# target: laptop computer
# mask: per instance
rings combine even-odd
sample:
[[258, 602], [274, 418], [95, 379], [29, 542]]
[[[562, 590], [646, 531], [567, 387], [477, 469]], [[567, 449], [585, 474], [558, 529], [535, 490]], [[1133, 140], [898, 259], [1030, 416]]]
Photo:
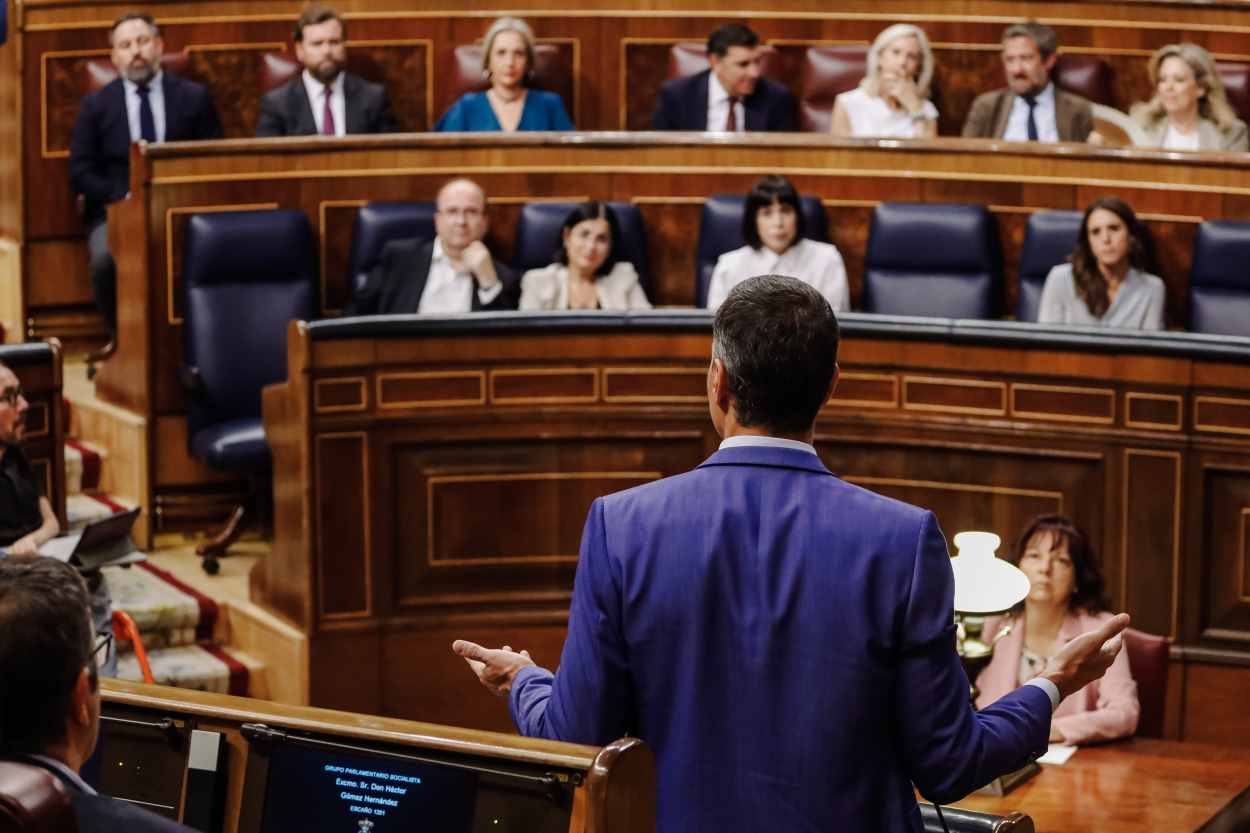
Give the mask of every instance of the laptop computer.
[[134, 524], [141, 510], [137, 507], [90, 522], [80, 530], [50, 540], [39, 548], [39, 554], [67, 562], [84, 571], [97, 569], [103, 566], [134, 563], [145, 559], [143, 553], [137, 551], [130, 536]]

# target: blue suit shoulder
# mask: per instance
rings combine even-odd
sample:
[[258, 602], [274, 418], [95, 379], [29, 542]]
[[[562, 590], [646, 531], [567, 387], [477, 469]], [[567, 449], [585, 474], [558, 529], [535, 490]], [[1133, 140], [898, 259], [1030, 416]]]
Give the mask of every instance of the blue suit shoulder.
[[192, 833], [192, 829], [169, 819], [123, 801], [102, 795], [90, 796], [71, 789], [71, 798], [78, 824], [79, 833]]

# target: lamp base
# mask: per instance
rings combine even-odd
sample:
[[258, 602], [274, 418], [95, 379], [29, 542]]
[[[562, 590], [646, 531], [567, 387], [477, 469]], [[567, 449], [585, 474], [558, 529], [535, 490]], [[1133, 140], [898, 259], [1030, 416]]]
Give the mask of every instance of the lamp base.
[[1029, 780], [1036, 775], [1041, 772], [1041, 766], [1035, 762], [1030, 762], [1023, 767], [1015, 771], [996, 778], [985, 786], [975, 791], [975, 794], [999, 797], [1004, 796], [1019, 785]]

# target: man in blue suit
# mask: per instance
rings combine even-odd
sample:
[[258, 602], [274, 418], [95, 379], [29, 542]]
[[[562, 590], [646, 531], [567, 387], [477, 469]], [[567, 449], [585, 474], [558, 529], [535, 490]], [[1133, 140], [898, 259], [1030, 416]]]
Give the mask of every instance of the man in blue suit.
[[1117, 652], [1127, 615], [1064, 646], [1037, 679], [976, 714], [969, 705], [969, 685], [954, 648], [953, 575], [946, 544], [933, 514], [843, 482], [826, 470], [812, 446], [815, 418], [836, 384], [837, 322], [827, 302], [812, 287], [794, 279], [765, 275], [738, 284], [716, 314], [707, 389], [712, 422], [724, 440], [715, 455], [691, 472], [597, 499], [585, 525], [563, 657], [556, 675], [533, 664], [528, 655], [457, 640], [454, 647], [489, 689], [506, 695], [521, 734], [594, 744], [632, 733], [656, 751], [658, 831], [922, 830], [912, 783], [933, 801], [952, 801], [1045, 751], [1053, 705], [1104, 672]]
[[652, 120], [654, 130], [722, 131], [794, 131], [796, 127], [796, 103], [794, 97], [785, 86], [761, 77], [761, 48], [757, 35], [747, 27], [734, 23], [717, 28], [708, 38], [707, 51], [710, 69], [693, 75], [668, 81], [662, 85]]
[[131, 143], [216, 139], [223, 135], [215, 107], [205, 87], [160, 70], [164, 44], [155, 22], [148, 14], [132, 12], [117, 18], [110, 32], [111, 60], [121, 76], [82, 100], [71, 138], [69, 166], [71, 186], [83, 199], [83, 221], [87, 234], [91, 276], [97, 305], [113, 334], [116, 326], [116, 267], [107, 242], [106, 207], [129, 193], [129, 156]]

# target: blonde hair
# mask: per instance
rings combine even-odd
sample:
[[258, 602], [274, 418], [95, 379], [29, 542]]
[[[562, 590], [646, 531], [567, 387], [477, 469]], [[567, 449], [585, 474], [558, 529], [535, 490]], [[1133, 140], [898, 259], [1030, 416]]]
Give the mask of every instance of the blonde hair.
[[484, 47], [482, 57], [482, 70], [489, 78], [490, 72], [490, 56], [495, 39], [504, 32], [515, 32], [521, 36], [525, 44], [526, 54], [526, 73], [525, 77], [527, 81], [534, 71], [535, 67], [535, 37], [531, 28], [526, 22], [518, 18], [505, 16], [495, 20], [486, 32], [483, 38]]
[[880, 55], [889, 44], [898, 39], [908, 37], [915, 38], [921, 50], [921, 64], [915, 79], [919, 96], [927, 100], [930, 96], [930, 87], [934, 71], [934, 60], [932, 51], [925, 32], [920, 27], [910, 24], [895, 24], [880, 32], [868, 51], [866, 75], [859, 85], [869, 94], [879, 97], [879, 65]]
[[1134, 104], [1131, 111], [1134, 118], [1149, 126], [1155, 125], [1167, 116], [1157, 90], [1160, 68], [1166, 59], [1174, 57], [1184, 61], [1192, 70], [1197, 84], [1206, 90], [1197, 103], [1199, 116], [1212, 122], [1223, 132], [1227, 132], [1239, 121], [1227, 99], [1225, 91], [1211, 55], [1203, 47], [1190, 43], [1179, 43], [1165, 46], [1157, 50], [1151, 57], [1148, 67], [1151, 84], [1157, 89], [1150, 102]]

